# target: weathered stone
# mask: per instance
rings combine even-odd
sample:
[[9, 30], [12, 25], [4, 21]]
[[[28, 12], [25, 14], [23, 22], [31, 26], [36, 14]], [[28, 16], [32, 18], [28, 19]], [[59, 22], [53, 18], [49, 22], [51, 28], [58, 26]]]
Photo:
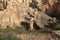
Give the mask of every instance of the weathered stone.
[[[35, 4], [36, 3], [38, 4], [36, 6], [38, 7], [34, 9], [31, 7], [29, 7], [29, 4], [32, 3], [32, 0], [20, 0], [22, 1], [18, 0], [8, 0], [10, 1], [7, 0], [6, 1], [4, 0], [6, 2], [7, 1], [7, 5], [8, 3], [7, 7], [8, 8], [3, 11], [0, 11], [0, 20], [1, 22], [0, 23], [6, 25], [7, 26], [8, 25], [12, 27], [13, 29], [14, 27], [13, 28], [14, 25], [21, 26], [21, 22], [26, 22], [30, 23], [30, 25], [34, 26], [33, 25], [34, 22], [35, 21], [37, 24], [38, 26], [39, 24], [40, 28], [44, 28], [44, 25], [48, 25], [49, 22], [47, 21], [50, 19], [54, 19], [45, 14], [42, 9], [46, 9], [42, 7], [45, 7], [42, 5], [42, 1], [41, 0], [37, 1], [39, 0], [36, 0]], [[41, 9], [42, 11], [38, 11], [38, 9]], [[33, 18], [34, 21], [33, 22], [32, 20], [32, 24], [31, 21]], [[36, 9], [37, 13], [35, 11]], [[33, 29], [33, 27], [31, 28]], [[4, 2], [4, 4], [5, 4], [5, 3]], [[30, 13], [30, 14], [29, 15], [29, 13]]]

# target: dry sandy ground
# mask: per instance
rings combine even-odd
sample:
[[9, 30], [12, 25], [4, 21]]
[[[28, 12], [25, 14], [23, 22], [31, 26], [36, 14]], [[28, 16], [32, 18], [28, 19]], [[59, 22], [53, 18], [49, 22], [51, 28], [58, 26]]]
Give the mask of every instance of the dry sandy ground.
[[[53, 31], [56, 33], [41, 33], [35, 34], [35, 33], [23, 34], [18, 35], [20, 34], [16, 34], [16, 35], [18, 38], [22, 38], [22, 40], [60, 40], [60, 36], [59, 37], [60, 34], [60, 31]], [[55, 35], [58, 34], [59, 34], [59, 35]]]

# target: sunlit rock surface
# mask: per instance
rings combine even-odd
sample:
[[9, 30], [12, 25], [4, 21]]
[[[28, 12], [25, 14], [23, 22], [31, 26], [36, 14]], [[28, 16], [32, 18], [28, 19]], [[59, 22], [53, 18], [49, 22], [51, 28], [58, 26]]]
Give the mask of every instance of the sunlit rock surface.
[[[2, 29], [3, 28], [3, 29], [6, 28], [7, 26], [10, 26], [10, 27], [14, 28], [14, 25], [16, 25], [16, 26], [20, 26], [21, 22], [24, 22], [27, 21], [28, 18], [30, 20], [31, 18], [34, 18], [30, 16], [30, 19], [28, 15], [29, 12], [33, 17], [35, 13], [34, 12], [35, 9], [33, 9], [32, 7], [29, 7], [29, 4], [32, 3], [32, 0], [9, 0], [7, 1], [7, 8], [2, 11], [0, 11], [0, 24]], [[50, 18], [51, 19], [51, 17], [49, 17], [48, 15], [44, 14], [44, 12], [42, 12], [41, 11], [38, 13], [38, 11], [37, 11], [38, 15], [41, 15], [41, 16], [39, 16], [39, 19], [34, 20], [35, 20], [38, 26], [39, 24], [42, 24], [43, 26], [48, 23], [48, 18]], [[41, 0], [38, 1], [38, 0], [36, 0], [38, 3], [37, 6], [39, 9], [43, 10], [43, 6], [41, 6], [42, 4]], [[24, 18], [27, 17], [27, 19]], [[41, 19], [41, 17], [43, 18]], [[30, 21], [28, 21], [30, 23]], [[47, 18], [45, 19], [45, 18]], [[42, 20], [40, 21], [40, 20]], [[39, 22], [41, 22], [39, 23]], [[43, 13], [43, 14], [42, 14]], [[43, 19], [44, 19], [44, 20]], [[38, 21], [39, 20], [39, 21]], [[41, 26], [41, 25], [40, 26]]]

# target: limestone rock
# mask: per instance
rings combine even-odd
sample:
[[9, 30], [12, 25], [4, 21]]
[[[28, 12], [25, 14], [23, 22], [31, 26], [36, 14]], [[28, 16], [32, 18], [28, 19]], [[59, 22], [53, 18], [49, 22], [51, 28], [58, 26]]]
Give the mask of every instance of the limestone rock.
[[[32, 3], [32, 0], [10, 0], [5, 2], [7, 2], [7, 5], [6, 6], [8, 7], [2, 11], [0, 11], [0, 23], [3, 24], [4, 26], [7, 26], [8, 25], [11, 26], [12, 28], [15, 28], [13, 27], [14, 25], [20, 26], [21, 22], [27, 22], [28, 21], [30, 23], [31, 18], [34, 18], [34, 17], [36, 14], [35, 14], [35, 11], [36, 9], [33, 9], [32, 7], [29, 7], [29, 4]], [[48, 23], [48, 20], [49, 18], [52, 18], [48, 16], [46, 14], [40, 13], [41, 11], [38, 13], [38, 19], [35, 20], [37, 24], [41, 26], [41, 23], [42, 23], [43, 26], [43, 25]], [[40, 9], [42, 10], [43, 8], [41, 5], [42, 4], [41, 0], [38, 1], [38, 0], [36, 0], [38, 4], [36, 5], [38, 8], [36, 8], [40, 10]], [[25, 19], [25, 16], [27, 19]], [[39, 15], [41, 15], [40, 17]], [[28, 20], [28, 19], [30, 19]], [[40, 23], [40, 22], [42, 22]], [[42, 8], [41, 8], [42, 7]], [[37, 10], [38, 11], [38, 10]], [[29, 13], [30, 13], [30, 14]], [[28, 15], [29, 14], [29, 15]], [[40, 20], [41, 19], [41, 20]]]

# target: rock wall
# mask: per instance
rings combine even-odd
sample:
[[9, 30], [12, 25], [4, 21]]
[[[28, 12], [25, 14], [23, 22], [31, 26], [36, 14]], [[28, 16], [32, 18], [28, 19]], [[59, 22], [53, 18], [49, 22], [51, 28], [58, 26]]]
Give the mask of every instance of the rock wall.
[[[42, 5], [41, 2], [42, 4], [41, 0], [37, 1], [39, 0], [35, 0], [38, 2], [37, 6], [38, 7], [34, 9], [31, 7], [29, 7], [29, 4], [32, 3], [32, 0], [11, 0], [7, 1], [7, 8], [2, 11], [0, 11], [0, 27], [4, 29], [5, 28], [8, 26], [13, 27], [11, 28], [15, 28], [16, 25], [17, 26], [22, 26], [20, 25], [22, 21], [23, 22], [26, 22], [28, 20], [24, 18], [27, 17], [29, 19], [33, 18], [33, 17], [29, 17], [28, 14], [30, 13], [32, 15], [36, 15], [34, 11], [37, 9], [43, 9], [45, 7], [40, 5]], [[40, 12], [39, 13], [38, 15], [41, 15], [41, 17], [39, 16], [40, 18], [43, 17], [43, 15], [47, 15], [46, 14], [39, 14], [43, 12], [36, 11], [38, 12], [36, 13]], [[46, 20], [47, 21], [49, 17], [50, 19], [52, 19], [48, 16], [46, 17], [48, 17]], [[37, 23], [39, 24], [38, 21]], [[40, 20], [39, 18], [38, 20]], [[35, 19], [36, 18], [34, 18], [34, 19]], [[45, 18], [43, 18], [43, 19], [44, 19]], [[30, 22], [30, 21], [29, 20], [29, 22]], [[41, 21], [41, 23], [42, 23], [42, 22]], [[44, 25], [44, 24], [43, 23], [43, 25]], [[15, 25], [15, 26], [14, 26], [14, 25]]]
[[26, 0], [20, 0], [22, 1], [18, 0], [9, 0], [11, 1], [7, 1], [7, 5], [8, 3], [7, 8], [7, 9], [2, 10], [4, 11], [0, 11], [0, 25], [3, 29], [4, 28], [7, 26], [12, 26], [13, 28], [13, 25], [20, 25], [20, 21], [24, 21], [25, 19], [24, 20], [24, 15], [26, 15], [26, 11], [28, 10], [28, 6], [30, 1]]

